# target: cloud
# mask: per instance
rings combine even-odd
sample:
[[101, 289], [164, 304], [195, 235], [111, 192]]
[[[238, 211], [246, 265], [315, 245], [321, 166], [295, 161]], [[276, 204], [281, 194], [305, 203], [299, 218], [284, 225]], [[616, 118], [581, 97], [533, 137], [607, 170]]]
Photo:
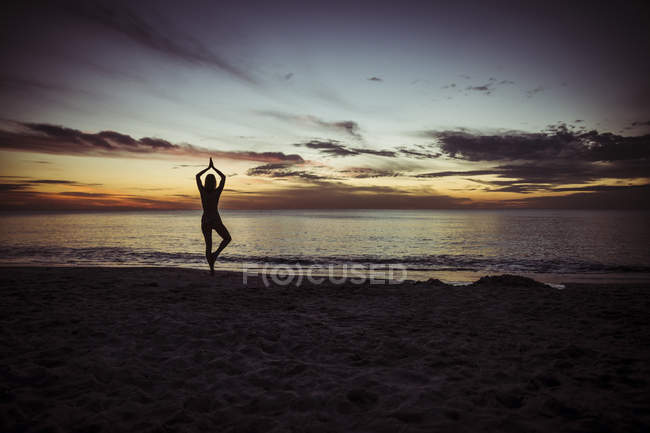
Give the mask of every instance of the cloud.
[[379, 150], [359, 148], [352, 148], [350, 149], [360, 154], [366, 154], [385, 157], [393, 158], [397, 157], [397, 153], [395, 151], [387, 150]]
[[35, 164], [48, 165], [53, 163], [49, 161], [39, 160], [29, 160], [29, 162], [31, 162]]
[[394, 177], [399, 176], [402, 174], [389, 169], [381, 169], [366, 167], [352, 167], [342, 170], [338, 171], [346, 177], [358, 179], [372, 178], [383, 177]]
[[[165, 209], [197, 208], [196, 199], [181, 201], [174, 201], [158, 198], [145, 197], [128, 194], [120, 194], [76, 189], [80, 187], [94, 187], [102, 184], [90, 184], [64, 179], [34, 179], [23, 176], [4, 176], [5, 179], [18, 179], [14, 182], [0, 184], [0, 210], [66, 210], [109, 209], [115, 210], [124, 209], [143, 209], [148, 208]], [[44, 186], [62, 187], [67, 189], [61, 191], [43, 191], [38, 188]]]
[[329, 140], [325, 141], [317, 140], [313, 140], [308, 142], [302, 143], [297, 143], [293, 145], [299, 147], [301, 146], [312, 149], [316, 149], [321, 153], [325, 154], [329, 156], [351, 156], [358, 155], [358, 153], [347, 148], [346, 146], [335, 140]]
[[22, 183], [11, 183], [9, 184], [5, 183], [1, 183], [0, 186], [0, 192], [16, 191], [21, 190], [27, 189], [31, 187], [31, 185]]
[[106, 193], [87, 192], [77, 191], [67, 191], [63, 192], [60, 192], [57, 194], [65, 196], [84, 197], [110, 197], [113, 195]]
[[491, 95], [498, 87], [506, 85], [515, 85], [514, 81], [508, 80], [500, 80], [500, 81], [493, 77], [490, 77], [486, 83], [480, 85], [468, 86], [464, 89], [467, 91], [472, 91], [481, 92], [487, 95]]
[[187, 198], [177, 197], [171, 199], [136, 196], [125, 194], [118, 194], [78, 191], [46, 192], [17, 189], [7, 189], [0, 186], [0, 210], [117, 210], [140, 209], [197, 209], [201, 203], [194, 197]]
[[[166, 28], [158, 27], [125, 6], [115, 7], [106, 3], [96, 3], [77, 2], [68, 4], [67, 9], [72, 14], [102, 25], [106, 28], [123, 35], [144, 47], [190, 64], [206, 66], [227, 73], [236, 78], [251, 84], [257, 84], [257, 80], [248, 72], [236, 66], [224, 56], [216, 53], [210, 48], [188, 34], [178, 32], [168, 26]], [[155, 16], [150, 13], [148, 17]]]
[[536, 160], [551, 160], [615, 161], [650, 157], [650, 135], [626, 137], [609, 133], [600, 133], [596, 131], [580, 132], [571, 131], [564, 125], [559, 125], [548, 131], [537, 133], [530, 133], [515, 131], [502, 134], [482, 134], [463, 131], [429, 131], [428, 135], [438, 141], [441, 152], [449, 157], [473, 161]]
[[44, 185], [53, 185], [77, 187], [82, 186], [86, 187], [91, 186], [101, 186], [102, 184], [95, 183], [93, 184], [79, 182], [70, 180], [54, 179], [32, 179], [26, 176], [2, 176], [3, 179], [18, 179], [12, 183], [4, 183], [0, 184], [0, 192], [6, 193], [8, 192], [27, 191], [32, 192], [36, 187]]
[[172, 167], [172, 169], [187, 168], [191, 167], [198, 168], [205, 168], [205, 164], [180, 164]]
[[67, 180], [51, 179], [37, 179], [35, 180], [27, 180], [28, 183], [33, 184], [38, 184], [61, 185], [84, 186], [99, 186], [103, 184], [96, 183], [90, 184]]
[[368, 81], [381, 82], [383, 82], [383, 79], [375, 76], [368, 78]]
[[454, 176], [470, 176], [489, 175], [497, 173], [501, 173], [494, 170], [471, 170], [469, 171], [454, 171], [432, 172], [419, 174], [412, 176], [418, 178], [434, 178]]
[[224, 206], [239, 209], [441, 209], [474, 207], [478, 205], [469, 199], [452, 197], [439, 194], [429, 189], [425, 190], [414, 191], [382, 186], [357, 186], [349, 185], [339, 182], [322, 183], [284, 188], [280, 190], [249, 194], [239, 197], [224, 197]]
[[321, 153], [330, 156], [335, 156], [339, 157], [346, 156], [356, 156], [364, 154], [393, 158], [397, 157], [397, 152], [390, 150], [378, 150], [354, 147], [347, 146], [336, 140], [312, 140], [308, 142], [294, 144], [294, 146], [300, 147], [304, 147], [317, 150]]
[[334, 175], [324, 175], [305, 170], [297, 169], [296, 165], [288, 164], [266, 164], [261, 166], [253, 167], [247, 171], [247, 176], [260, 176], [274, 178], [293, 178], [310, 182], [325, 182], [337, 180], [352, 179], [361, 179], [383, 177], [394, 177], [402, 175], [391, 169], [387, 169], [367, 167], [351, 167], [336, 171]]
[[623, 190], [644, 189], [648, 189], [650, 186], [650, 184], [646, 184], [642, 185], [593, 185], [577, 187], [571, 187], [555, 188], [551, 191], [557, 192], [572, 191], [612, 191]]
[[136, 140], [131, 136], [113, 131], [102, 131], [98, 133], [86, 133], [78, 130], [56, 125], [29, 123], [15, 123], [19, 128], [13, 131], [0, 129], [0, 150], [5, 150], [51, 154], [126, 157], [159, 156], [201, 158], [206, 159], [210, 157], [237, 160], [244, 160], [264, 162], [303, 162], [302, 157], [296, 154], [286, 154], [278, 152], [233, 151], [213, 150], [188, 144], [175, 144], [161, 138], [145, 137]]
[[539, 93], [543, 92], [545, 89], [544, 87], [540, 86], [536, 87], [536, 88], [526, 91], [526, 95], [529, 99]]
[[315, 127], [319, 129], [337, 132], [346, 134], [358, 139], [362, 139], [358, 123], [350, 120], [334, 121], [326, 121], [311, 115], [298, 115], [269, 110], [262, 110], [255, 112], [258, 114], [291, 123], [309, 127]]
[[339, 129], [345, 130], [349, 134], [354, 137], [360, 139], [362, 138], [359, 132], [359, 126], [356, 122], [352, 121], [339, 121], [341, 122], [324, 123], [329, 127], [333, 127]]
[[557, 196], [545, 196], [527, 197], [504, 201], [503, 204], [510, 207], [517, 207], [535, 209], [640, 209], [650, 209], [650, 185], [641, 185], [637, 186], [627, 186], [623, 187], [591, 190], [590, 192], [579, 192], [572, 194]]
[[275, 178], [294, 178], [307, 181], [321, 181], [335, 178], [329, 176], [325, 176], [313, 173], [308, 171], [296, 169], [294, 165], [290, 164], [271, 163], [251, 168], [247, 172], [247, 176], [259, 176]]
[[282, 77], [287, 81], [290, 80], [294, 75], [295, 74], [291, 72], [286, 74]]
[[474, 86], [468, 86], [467, 85], [466, 90], [472, 91], [476, 91], [486, 93], [484, 94], [489, 95], [491, 94], [493, 89], [493, 85], [491, 83], [487, 83], [489, 84]]
[[403, 146], [399, 146], [398, 149], [401, 154], [407, 157], [418, 159], [434, 159], [440, 157], [441, 153], [438, 152], [434, 153], [429, 151], [423, 146], [419, 145], [415, 145], [417, 148], [417, 150]]
[[[498, 80], [494, 77], [490, 77], [485, 84], [469, 85], [463, 89], [467, 92], [478, 92], [482, 93], [486, 95], [490, 95], [499, 87], [506, 85], [515, 85], [514, 81], [508, 80]], [[453, 89], [458, 92], [462, 92], [464, 90], [454, 82], [447, 84], [442, 86], [441, 89]], [[468, 80], [472, 78], [466, 75], [461, 75], [460, 77]], [[448, 99], [452, 99], [449, 96]]]
[[462, 172], [458, 171], [431, 173], [425, 173], [415, 177], [427, 177], [493, 175], [503, 180], [481, 181], [494, 188], [485, 191], [526, 193], [541, 191], [561, 191], [556, 188], [562, 185], [577, 185], [604, 179], [629, 179], [650, 178], [650, 135], [626, 137], [609, 133], [588, 132], [571, 130], [565, 125], [556, 125], [543, 132], [531, 133], [513, 131], [502, 134], [483, 134], [464, 131], [430, 131], [429, 136], [435, 139], [442, 154], [448, 158], [480, 163], [497, 163], [489, 168], [483, 167], [478, 170]]

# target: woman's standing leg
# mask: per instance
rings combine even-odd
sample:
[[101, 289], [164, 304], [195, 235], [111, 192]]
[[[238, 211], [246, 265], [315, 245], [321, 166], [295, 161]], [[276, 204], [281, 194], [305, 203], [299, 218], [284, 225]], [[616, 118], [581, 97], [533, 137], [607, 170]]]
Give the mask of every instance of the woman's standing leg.
[[205, 256], [210, 268], [211, 275], [214, 273], [214, 260], [213, 256], [211, 252], [212, 244], [212, 229], [206, 224], [202, 221], [201, 227], [203, 234], [205, 242]]

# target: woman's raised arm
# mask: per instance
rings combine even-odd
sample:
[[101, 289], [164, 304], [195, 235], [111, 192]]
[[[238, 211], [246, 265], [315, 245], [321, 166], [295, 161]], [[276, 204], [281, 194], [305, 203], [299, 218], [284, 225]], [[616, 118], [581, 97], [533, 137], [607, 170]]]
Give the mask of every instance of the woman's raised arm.
[[220, 182], [217, 188], [218, 193], [220, 194], [224, 188], [226, 177], [220, 170], [213, 166], [213, 167], [217, 173], [220, 177]]
[[199, 191], [203, 191], [203, 186], [200, 178], [205, 172], [209, 170], [209, 169], [212, 164], [212, 160], [210, 158], [210, 166], [202, 170], [198, 173], [196, 175], [196, 181]]

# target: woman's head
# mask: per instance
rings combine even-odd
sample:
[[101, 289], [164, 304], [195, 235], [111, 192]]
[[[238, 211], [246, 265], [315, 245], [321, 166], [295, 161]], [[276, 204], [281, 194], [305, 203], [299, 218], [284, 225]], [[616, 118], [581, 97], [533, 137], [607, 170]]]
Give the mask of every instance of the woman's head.
[[205, 179], [205, 186], [206, 190], [211, 191], [216, 189], [216, 179], [214, 175], [212, 174], [208, 174]]

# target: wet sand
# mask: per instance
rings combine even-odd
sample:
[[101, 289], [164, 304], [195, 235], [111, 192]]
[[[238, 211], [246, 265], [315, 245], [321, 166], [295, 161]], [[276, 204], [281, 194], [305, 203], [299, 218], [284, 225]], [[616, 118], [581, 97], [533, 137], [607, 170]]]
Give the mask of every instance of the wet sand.
[[391, 285], [322, 284], [266, 288], [260, 280], [250, 277], [244, 286], [240, 273], [219, 272], [211, 279], [206, 271], [171, 268], [0, 268], [0, 431], [97, 432], [103, 431], [340, 432], [614, 431], [638, 432], [650, 430], [650, 323], [650, 286], [641, 284], [623, 286], [570, 284], [562, 291], [525, 279], [504, 277], [482, 280], [470, 286], [452, 287], [436, 281]]

